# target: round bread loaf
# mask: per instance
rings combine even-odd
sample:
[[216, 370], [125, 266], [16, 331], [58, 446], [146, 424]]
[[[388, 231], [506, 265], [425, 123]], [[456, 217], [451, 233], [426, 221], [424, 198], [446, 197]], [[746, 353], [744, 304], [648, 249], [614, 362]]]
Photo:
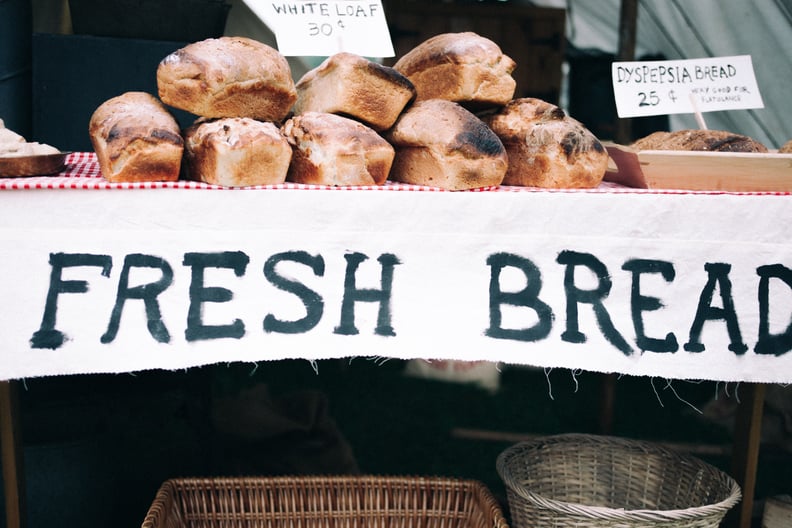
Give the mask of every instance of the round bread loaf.
[[597, 137], [578, 121], [566, 115], [562, 109], [550, 103], [534, 98], [522, 98], [514, 100], [495, 113], [483, 118], [488, 125], [502, 141], [508, 154], [509, 166], [503, 185], [526, 186], [549, 188], [592, 188], [598, 186], [604, 177], [608, 165], [609, 155]]
[[634, 142], [631, 146], [637, 150], [670, 150], [693, 151], [736, 152], [749, 152], [763, 153], [769, 151], [764, 145], [747, 136], [719, 130], [685, 129], [671, 132], [661, 131], [655, 132]]
[[232, 187], [281, 184], [285, 181], [292, 154], [291, 147], [276, 125], [271, 122], [262, 122], [247, 118], [222, 118], [194, 124], [185, 131], [185, 151], [188, 173], [191, 179], [221, 186]]
[[103, 177], [112, 182], [163, 181], [173, 181], [178, 179], [183, 155], [183, 141], [178, 124], [175, 119], [160, 101], [150, 94], [143, 92], [127, 92], [103, 102], [94, 112], [89, 122], [89, 134]]
[[503, 54], [500, 48], [492, 41], [473, 32], [439, 34], [423, 42], [404, 55], [394, 64], [394, 68], [408, 78], [416, 88], [418, 101], [430, 99], [443, 99], [456, 102], [475, 109], [490, 106], [503, 105], [513, 98], [517, 83], [511, 74], [517, 65], [510, 57]]
[[248, 117], [263, 121], [279, 121], [285, 118], [296, 100], [296, 91], [288, 62], [277, 50], [263, 43], [245, 37], [219, 37], [192, 43], [168, 55], [160, 62], [156, 73], [159, 96], [165, 104], [208, 118], [235, 117]]
[[322, 64], [306, 73], [296, 84], [297, 100], [293, 109], [294, 113], [317, 112], [333, 113], [347, 116], [357, 119], [377, 131], [381, 131], [391, 127], [404, 108], [415, 96], [415, 88], [407, 78], [394, 69], [350, 53], [339, 53], [327, 58]]
[[289, 142], [293, 150], [292, 160], [286, 180], [297, 183], [333, 186], [382, 185], [386, 180], [391, 169], [394, 156], [394, 148], [372, 129], [355, 120], [334, 114], [318, 112], [307, 112], [288, 119], [280, 129]]
[[508, 167], [508, 158], [503, 145], [496, 135], [476, 116], [458, 104], [447, 100], [432, 99], [415, 103], [404, 112], [385, 136], [397, 150], [390, 178], [399, 182], [443, 188], [449, 190], [463, 190], [500, 185]]
[[792, 140], [790, 140], [780, 147], [778, 151], [780, 153], [792, 153]]

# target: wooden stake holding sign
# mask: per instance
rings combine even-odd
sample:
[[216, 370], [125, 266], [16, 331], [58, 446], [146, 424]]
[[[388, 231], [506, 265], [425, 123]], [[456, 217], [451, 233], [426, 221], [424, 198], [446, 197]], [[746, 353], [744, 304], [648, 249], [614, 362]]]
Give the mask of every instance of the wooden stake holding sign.
[[[612, 66], [612, 78], [618, 115], [622, 118], [668, 114], [690, 113], [695, 115], [700, 129], [707, 129], [702, 112], [756, 108], [764, 107], [755, 77], [750, 55], [707, 59], [631, 62], [615, 62]], [[741, 153], [686, 151], [636, 151], [628, 146], [615, 144], [605, 144], [615, 165], [606, 175], [606, 180], [636, 188], [742, 192], [792, 192], [792, 154], [766, 153]]]

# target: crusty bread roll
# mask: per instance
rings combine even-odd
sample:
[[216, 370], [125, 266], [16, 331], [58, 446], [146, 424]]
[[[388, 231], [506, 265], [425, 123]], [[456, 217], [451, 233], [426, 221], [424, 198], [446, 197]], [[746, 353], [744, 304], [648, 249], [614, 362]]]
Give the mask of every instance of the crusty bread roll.
[[263, 121], [279, 121], [286, 117], [296, 99], [296, 91], [288, 62], [277, 50], [263, 43], [245, 37], [219, 37], [192, 43], [166, 56], [160, 63], [156, 73], [159, 96], [165, 104], [190, 112], [198, 116], [211, 118], [230, 117], [248, 117]]
[[394, 158], [394, 148], [372, 129], [355, 120], [334, 114], [317, 112], [307, 112], [292, 117], [283, 124], [282, 131], [292, 146], [293, 152], [292, 159], [287, 178], [291, 182], [332, 186], [381, 185], [386, 181]]
[[787, 142], [779, 148], [778, 152], [781, 153], [792, 153], [792, 140], [790, 140]]
[[157, 98], [145, 92], [127, 92], [103, 102], [93, 113], [89, 123], [89, 134], [103, 177], [112, 182], [158, 181], [173, 181], [178, 179], [183, 152], [183, 141], [177, 121]]
[[461, 190], [500, 185], [507, 170], [508, 160], [504, 146], [495, 134], [476, 116], [458, 104], [447, 100], [433, 99], [415, 103], [404, 112], [385, 136], [395, 147], [396, 153], [390, 179], [399, 182], [437, 187], [449, 190]]
[[764, 145], [747, 136], [719, 130], [709, 130], [688, 129], [670, 132], [660, 131], [651, 134], [634, 142], [632, 147], [638, 150], [671, 150], [694, 151], [737, 152], [756, 152], [761, 153], [769, 151]]
[[484, 120], [502, 141], [508, 153], [509, 166], [503, 185], [526, 186], [549, 188], [593, 188], [600, 184], [607, 169], [609, 156], [600, 141], [579, 122], [568, 116], [557, 106], [536, 98], [522, 98], [514, 100], [493, 114], [486, 116]]
[[262, 122], [247, 118], [222, 118], [216, 120], [200, 121], [189, 127], [184, 131], [186, 164], [188, 173], [191, 179], [221, 186], [232, 187], [281, 184], [285, 181], [292, 154], [291, 147], [276, 125], [271, 122]]
[[510, 57], [503, 54], [501, 50], [494, 42], [473, 32], [439, 34], [423, 42], [404, 55], [394, 64], [394, 68], [408, 78], [414, 85], [417, 91], [417, 100], [442, 99], [453, 101], [474, 109], [505, 104], [514, 97], [516, 82], [511, 74], [517, 65]]
[[296, 84], [297, 98], [293, 111], [297, 114], [314, 111], [339, 114], [355, 118], [377, 131], [381, 131], [391, 127], [404, 108], [415, 96], [415, 88], [407, 78], [394, 69], [374, 62], [354, 54], [342, 52], [328, 57], [322, 64], [306, 73]]

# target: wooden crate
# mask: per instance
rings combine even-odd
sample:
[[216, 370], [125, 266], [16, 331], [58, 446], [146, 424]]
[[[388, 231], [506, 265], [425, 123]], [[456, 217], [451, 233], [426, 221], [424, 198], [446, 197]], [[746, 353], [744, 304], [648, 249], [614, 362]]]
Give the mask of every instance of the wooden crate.
[[[504, 53], [512, 58], [518, 64], [513, 74], [517, 84], [515, 97], [536, 97], [557, 104], [560, 96], [565, 43], [565, 27], [566, 13], [564, 9], [535, 7], [506, 4], [457, 4], [428, 2], [424, 0], [384, 0], [384, 6], [397, 59], [428, 38], [441, 33], [471, 31], [490, 39], [500, 46]], [[385, 64], [393, 64], [394, 58]]]

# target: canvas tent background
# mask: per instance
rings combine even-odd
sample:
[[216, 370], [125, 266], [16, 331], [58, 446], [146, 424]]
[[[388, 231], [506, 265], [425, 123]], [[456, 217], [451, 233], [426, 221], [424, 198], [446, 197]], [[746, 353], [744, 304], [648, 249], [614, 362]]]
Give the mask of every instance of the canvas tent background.
[[[792, 41], [792, 0], [758, 0], [751, 2], [732, 0], [641, 0], [638, 9], [636, 56], [661, 55], [670, 60], [742, 55], [751, 55], [757, 80], [764, 103], [764, 109], [706, 113], [704, 117], [708, 128], [726, 130], [747, 135], [762, 142], [772, 149], [792, 139], [792, 122], [789, 118], [792, 89], [792, 56], [789, 52]], [[577, 49], [592, 49], [616, 55], [618, 44], [618, 29], [621, 0], [538, 0], [530, 3], [535, 6], [567, 8], [567, 39]], [[698, 128], [693, 115], [680, 114], [669, 116], [671, 130]]]

